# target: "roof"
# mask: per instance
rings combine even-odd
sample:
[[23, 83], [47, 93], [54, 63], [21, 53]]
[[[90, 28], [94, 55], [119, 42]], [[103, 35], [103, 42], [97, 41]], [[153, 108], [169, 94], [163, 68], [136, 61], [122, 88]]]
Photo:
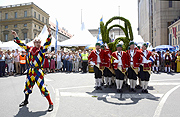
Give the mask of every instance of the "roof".
[[[67, 37], [71, 38], [73, 36], [71, 34], [65, 31], [59, 27], [58, 28], [58, 32], [62, 34], [63, 35], [67, 36]], [[56, 30], [56, 26], [53, 22], [49, 21], [50, 28], [54, 30]]]

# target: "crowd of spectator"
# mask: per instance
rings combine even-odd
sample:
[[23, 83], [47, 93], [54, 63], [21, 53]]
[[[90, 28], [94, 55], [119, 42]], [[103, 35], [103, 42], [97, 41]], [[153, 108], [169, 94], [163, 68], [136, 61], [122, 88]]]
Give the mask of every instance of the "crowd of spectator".
[[[87, 53], [87, 57], [90, 51], [87, 52], [86, 50], [82, 51], [83, 50], [73, 51], [68, 51], [58, 50], [56, 54], [54, 51], [48, 51], [45, 53], [45, 57], [43, 69], [45, 74], [49, 73], [62, 72], [70, 73], [73, 72], [77, 73], [82, 71], [83, 72], [87, 72], [88, 60], [84, 65], [84, 60], [82, 60], [82, 55], [83, 53]], [[25, 51], [21, 51], [21, 53], [18, 49], [10, 51], [10, 50], [5, 51], [1, 50], [0, 51], [0, 77], [7, 76], [13, 76], [20, 75], [24, 75], [29, 66], [28, 65], [26, 59], [26, 53]], [[84, 68], [81, 67], [85, 66], [86, 68], [87, 69], [83, 71]]]

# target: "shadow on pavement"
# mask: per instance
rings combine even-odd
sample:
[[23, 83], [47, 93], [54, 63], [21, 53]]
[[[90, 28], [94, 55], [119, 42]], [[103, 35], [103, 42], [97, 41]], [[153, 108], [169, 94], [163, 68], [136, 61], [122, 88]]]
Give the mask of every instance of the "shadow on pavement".
[[23, 107], [19, 109], [19, 112], [13, 117], [37, 117], [41, 116], [46, 115], [47, 111], [39, 111], [35, 112], [29, 111], [29, 108], [25, 106], [23, 106]]

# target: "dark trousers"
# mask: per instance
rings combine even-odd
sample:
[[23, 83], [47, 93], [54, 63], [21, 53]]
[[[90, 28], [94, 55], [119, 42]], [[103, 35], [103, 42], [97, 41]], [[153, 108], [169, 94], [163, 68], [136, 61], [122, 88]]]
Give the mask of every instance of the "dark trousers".
[[65, 73], [65, 68], [67, 72], [67, 60], [64, 59], [63, 62], [63, 70]]
[[87, 61], [83, 61], [82, 64], [83, 73], [86, 73], [87, 72], [87, 68], [88, 62]]
[[5, 76], [5, 61], [0, 61], [0, 76]]
[[95, 79], [102, 78], [102, 72], [98, 67], [94, 65], [94, 67]]
[[20, 64], [21, 68], [21, 73], [22, 75], [25, 71], [25, 64]]

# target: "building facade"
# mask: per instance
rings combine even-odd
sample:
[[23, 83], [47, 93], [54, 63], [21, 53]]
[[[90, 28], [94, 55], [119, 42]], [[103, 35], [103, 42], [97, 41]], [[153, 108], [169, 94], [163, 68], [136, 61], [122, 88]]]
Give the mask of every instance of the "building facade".
[[[58, 27], [58, 39], [56, 39], [60, 42], [64, 41], [71, 38], [73, 36], [69, 33], [68, 32], [66, 29]], [[52, 35], [55, 39], [56, 36], [56, 25], [52, 22], [50, 21], [49, 25], [51, 29]]]
[[176, 46], [180, 46], [180, 19], [170, 25], [168, 28], [169, 30], [169, 45]]
[[13, 40], [13, 36], [11, 34], [11, 30], [13, 30], [17, 32], [19, 36], [19, 38], [23, 40], [28, 39], [29, 41], [35, 38], [41, 31], [44, 25], [49, 25], [49, 14], [48, 14], [32, 2], [28, 3], [20, 4], [5, 6], [0, 7], [0, 40], [3, 41], [8, 41]]
[[169, 44], [169, 32], [168, 28], [172, 21], [176, 20], [180, 14], [180, 9], [179, 4], [180, 6], [180, 1], [164, 0], [138, 0], [138, 33], [145, 41], [149, 41], [152, 45], [154, 47], [160, 45], [165, 45]]

